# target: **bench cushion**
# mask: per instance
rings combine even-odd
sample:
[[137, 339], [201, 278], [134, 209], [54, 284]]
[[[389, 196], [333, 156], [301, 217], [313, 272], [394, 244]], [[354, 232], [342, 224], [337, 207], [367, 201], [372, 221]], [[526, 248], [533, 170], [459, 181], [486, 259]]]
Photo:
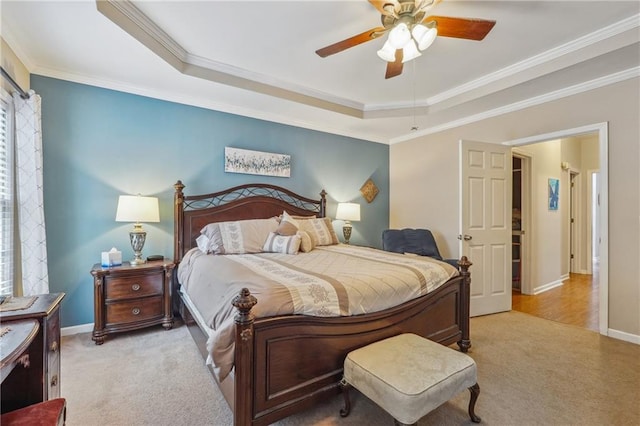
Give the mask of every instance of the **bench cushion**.
[[475, 361], [465, 354], [413, 334], [406, 333], [383, 340], [353, 351], [348, 354], [344, 366], [344, 374], [345, 380], [389, 413], [397, 420], [403, 423], [412, 424], [460, 392], [477, 383], [477, 373]]

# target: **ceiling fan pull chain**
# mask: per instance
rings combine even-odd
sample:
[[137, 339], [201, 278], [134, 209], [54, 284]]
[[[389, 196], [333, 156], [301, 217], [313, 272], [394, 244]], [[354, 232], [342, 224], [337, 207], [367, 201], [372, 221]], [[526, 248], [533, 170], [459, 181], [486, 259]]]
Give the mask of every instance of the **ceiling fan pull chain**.
[[417, 131], [418, 127], [416, 121], [416, 66], [415, 61], [412, 61], [413, 85], [413, 126], [411, 127], [411, 131]]

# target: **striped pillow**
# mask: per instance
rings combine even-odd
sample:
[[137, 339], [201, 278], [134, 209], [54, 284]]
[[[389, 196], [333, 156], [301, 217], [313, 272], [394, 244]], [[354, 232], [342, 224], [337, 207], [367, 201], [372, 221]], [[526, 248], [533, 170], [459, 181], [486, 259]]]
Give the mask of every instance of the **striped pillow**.
[[298, 220], [299, 230], [302, 231], [307, 232], [313, 241], [315, 246], [319, 246], [334, 245], [339, 243], [339, 242], [330, 219], [326, 217], [324, 218], [320, 218], [304, 220]]
[[282, 236], [275, 233], [271, 232], [267, 238], [263, 247], [263, 252], [270, 252], [286, 254], [297, 254], [299, 250], [301, 241], [300, 237], [298, 235], [286, 236]]

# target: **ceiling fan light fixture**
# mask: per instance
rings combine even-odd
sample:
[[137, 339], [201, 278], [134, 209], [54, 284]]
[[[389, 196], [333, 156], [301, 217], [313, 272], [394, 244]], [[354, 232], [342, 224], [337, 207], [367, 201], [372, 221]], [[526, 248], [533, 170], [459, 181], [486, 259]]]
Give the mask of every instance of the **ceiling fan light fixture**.
[[416, 24], [412, 30], [413, 37], [418, 45], [419, 50], [423, 51], [429, 47], [433, 43], [437, 36], [437, 30], [435, 26], [429, 27], [425, 26], [421, 24]]
[[394, 49], [402, 49], [411, 39], [411, 33], [408, 27], [405, 23], [400, 23], [393, 28], [389, 33], [388, 40]]
[[377, 51], [377, 55], [382, 59], [385, 61], [390, 62], [395, 62], [395, 53], [396, 49], [394, 49], [389, 41], [390, 40], [387, 40], [381, 49]]
[[404, 46], [403, 51], [403, 56], [402, 63], [404, 63], [414, 59], [420, 56], [421, 56], [421, 54], [413, 40], [411, 40]]

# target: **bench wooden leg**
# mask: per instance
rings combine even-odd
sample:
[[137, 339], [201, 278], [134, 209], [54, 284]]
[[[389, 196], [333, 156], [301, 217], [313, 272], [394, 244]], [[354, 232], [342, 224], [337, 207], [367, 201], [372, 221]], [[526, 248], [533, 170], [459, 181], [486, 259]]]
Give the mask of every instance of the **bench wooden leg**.
[[340, 410], [340, 416], [342, 417], [346, 417], [349, 415], [351, 407], [349, 395], [349, 391], [351, 387], [349, 384], [343, 381], [342, 383], [341, 381], [341, 386], [344, 398], [345, 406], [344, 408]]
[[468, 410], [469, 415], [473, 423], [481, 423], [481, 418], [476, 415], [474, 411], [476, 402], [478, 398], [480, 392], [480, 388], [477, 383], [472, 386], [468, 388], [471, 394]]

